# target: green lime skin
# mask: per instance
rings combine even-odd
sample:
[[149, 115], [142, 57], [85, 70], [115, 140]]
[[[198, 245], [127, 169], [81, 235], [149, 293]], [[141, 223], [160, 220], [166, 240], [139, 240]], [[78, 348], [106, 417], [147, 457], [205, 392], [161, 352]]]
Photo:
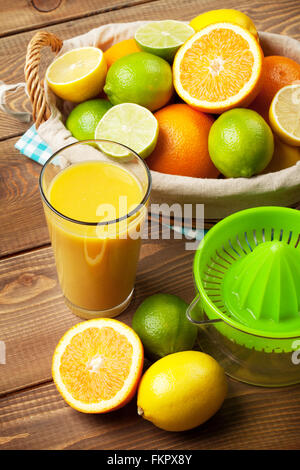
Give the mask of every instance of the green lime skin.
[[216, 121], [215, 121], [210, 130], [208, 142], [209, 146], [209, 154], [214, 164], [223, 175], [229, 178], [243, 177], [248, 178], [263, 171], [267, 166], [272, 158], [274, 150], [274, 138], [271, 129], [264, 119], [256, 112], [250, 109], [236, 108], [223, 113]]
[[176, 46], [167, 48], [164, 48], [168, 50], [164, 50], [163, 48], [159, 49], [155, 49], [149, 46], [143, 45], [136, 40], [137, 45], [144, 51], [160, 57], [172, 64], [173, 61], [176, 53], [180, 46]]
[[156, 360], [170, 354], [181, 351], [190, 350], [193, 348], [197, 334], [197, 327], [188, 321], [186, 317], [186, 312], [188, 305], [185, 301], [175, 295], [159, 293], [146, 298], [138, 308], [133, 316], [132, 325], [133, 328], [140, 338], [143, 344], [146, 356], [150, 359]]
[[178, 50], [195, 32], [192, 27], [180, 21], [174, 20], [164, 20], [160, 21], [155, 21], [141, 26], [135, 33], [135, 40], [138, 46], [141, 50], [161, 57], [171, 63], [172, 63], [175, 55]]
[[81, 103], [74, 108], [69, 115], [66, 121], [66, 126], [67, 128], [77, 140], [81, 141], [83, 140], [94, 139], [95, 130], [99, 122], [104, 115], [113, 105], [107, 100], [103, 99], [93, 99]]
[[147, 108], [152, 112], [166, 105], [173, 95], [173, 91], [172, 70], [170, 64], [162, 58], [146, 52], [138, 52], [128, 55], [117, 60], [108, 70], [104, 91], [113, 105], [129, 102], [138, 104]]

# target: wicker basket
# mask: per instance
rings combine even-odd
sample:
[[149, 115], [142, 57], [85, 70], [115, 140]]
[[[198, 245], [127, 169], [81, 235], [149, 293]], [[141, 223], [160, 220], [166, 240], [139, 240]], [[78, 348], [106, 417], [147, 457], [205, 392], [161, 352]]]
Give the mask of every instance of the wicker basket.
[[[151, 202], [159, 204], [166, 203], [170, 206], [175, 203], [194, 205], [203, 203], [205, 210], [205, 220], [211, 223], [232, 213], [246, 208], [264, 205], [277, 205], [297, 207], [300, 201], [300, 160], [295, 166], [278, 172], [254, 177], [247, 179], [242, 178], [230, 179], [203, 179], [161, 174], [152, 170], [153, 186]], [[73, 105], [60, 101], [48, 88], [44, 80], [39, 78], [39, 66], [42, 47], [50, 47], [55, 54], [63, 53], [76, 47], [89, 46], [97, 46], [105, 50], [117, 41], [132, 37], [135, 31], [143, 22], [134, 23], [118, 24], [102, 26], [91, 31], [86, 34], [63, 42], [53, 34], [45, 31], [37, 32], [29, 43], [26, 57], [25, 74], [27, 89], [32, 105], [32, 114], [39, 134], [50, 146], [54, 151], [75, 140], [64, 126], [64, 122], [67, 113]], [[260, 33], [260, 41], [265, 55], [284, 55], [300, 62], [300, 42], [285, 36], [267, 33]]]

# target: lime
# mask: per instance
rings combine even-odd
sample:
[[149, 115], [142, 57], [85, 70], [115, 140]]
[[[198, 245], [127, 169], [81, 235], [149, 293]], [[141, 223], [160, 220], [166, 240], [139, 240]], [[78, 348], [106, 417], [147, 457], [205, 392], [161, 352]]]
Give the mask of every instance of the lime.
[[197, 32], [209, 25], [221, 22], [236, 24], [246, 29], [258, 40], [258, 34], [254, 24], [250, 18], [245, 14], [239, 10], [231, 9], [219, 9], [215, 10], [211, 10], [203, 13], [191, 20], [190, 25], [193, 29]]
[[137, 52], [118, 59], [110, 68], [107, 74], [104, 90], [112, 104], [128, 103], [135, 103], [145, 107], [152, 111], [159, 109], [169, 101], [173, 93], [172, 71], [169, 63], [163, 59], [147, 52]]
[[137, 398], [138, 414], [158, 427], [168, 431], [184, 431], [197, 427], [206, 421], [218, 411], [224, 401], [227, 391], [227, 381], [224, 371], [214, 358], [204, 353], [197, 351], [183, 351], [163, 357], [149, 367], [140, 381]]
[[50, 88], [53, 90], [56, 95], [66, 100], [74, 102], [81, 102], [97, 96], [102, 90], [105, 80], [107, 69], [106, 62], [102, 51], [95, 47], [82, 47], [67, 52], [53, 61], [48, 68], [46, 74], [46, 79]]
[[197, 328], [186, 319], [186, 311], [188, 306], [186, 302], [175, 295], [165, 294], [160, 293], [151, 296], [145, 299], [136, 311], [133, 317], [132, 326], [140, 338], [144, 346], [146, 354], [151, 358], [157, 359], [172, 353], [192, 349], [196, 339], [197, 332]]
[[250, 177], [261, 172], [269, 163], [272, 157], [274, 149], [274, 140], [272, 132], [269, 126], [261, 116], [253, 110], [241, 108], [235, 108], [222, 114], [214, 123], [211, 127], [208, 140], [210, 157], [217, 168], [225, 177]]
[[[113, 107], [103, 116], [95, 131], [95, 138], [111, 140], [125, 145], [137, 153], [144, 159], [154, 150], [158, 136], [158, 122], [152, 113], [147, 109], [134, 103], [124, 103]], [[130, 152], [115, 145], [106, 143], [99, 146], [104, 152], [114, 157], [128, 157]]]
[[140, 48], [145, 51], [161, 57], [171, 63], [180, 46], [191, 36], [195, 33], [194, 29], [190, 26], [180, 21], [170, 20], [164, 20], [162, 21], [157, 21], [145, 24], [138, 29], [135, 34], [135, 40]]
[[99, 122], [103, 116], [112, 106], [110, 102], [104, 99], [93, 99], [81, 103], [74, 108], [69, 115], [66, 121], [66, 125], [67, 129], [71, 132], [74, 137], [80, 141], [83, 140], [94, 139], [95, 130]]

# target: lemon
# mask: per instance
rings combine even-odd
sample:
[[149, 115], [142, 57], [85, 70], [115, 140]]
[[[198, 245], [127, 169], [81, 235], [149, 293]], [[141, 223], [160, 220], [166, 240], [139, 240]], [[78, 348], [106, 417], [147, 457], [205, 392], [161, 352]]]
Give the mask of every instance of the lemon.
[[135, 34], [135, 40], [140, 48], [145, 51], [161, 57], [171, 63], [180, 46], [195, 32], [192, 27], [180, 21], [172, 20], [164, 20], [162, 21], [158, 21], [147, 23], [138, 29]]
[[261, 172], [269, 163], [273, 155], [274, 147], [274, 140], [272, 132], [269, 126], [263, 118], [256, 112], [250, 109], [236, 108], [222, 114], [214, 123], [211, 127], [208, 140], [210, 157], [218, 170], [226, 177], [250, 177]]
[[274, 138], [274, 153], [271, 161], [267, 167], [263, 171], [264, 174], [269, 173], [280, 171], [280, 170], [294, 166], [300, 159], [300, 148], [298, 147], [291, 146], [283, 142], [275, 135]]
[[294, 146], [300, 146], [300, 84], [295, 84], [293, 85], [285, 86], [278, 91], [274, 97], [269, 110], [269, 117], [271, 126], [276, 134], [287, 144]]
[[146, 298], [137, 309], [133, 317], [132, 324], [133, 328], [140, 338], [144, 346], [147, 355], [151, 358], [157, 359], [169, 354], [181, 351], [192, 349], [196, 340], [197, 332], [197, 327], [186, 319], [186, 312], [188, 305], [185, 301], [175, 295], [159, 293]]
[[82, 47], [70, 51], [57, 58], [48, 68], [46, 74], [46, 79], [49, 86], [54, 92], [60, 98], [74, 102], [82, 102], [91, 98], [95, 97], [102, 91], [105, 80], [107, 69], [106, 62], [103, 53], [100, 49], [93, 47]]
[[[157, 142], [159, 129], [157, 120], [149, 110], [133, 103], [124, 103], [113, 107], [102, 117], [95, 131], [95, 139], [105, 139], [120, 143], [139, 154], [142, 158], [146, 158], [154, 149]], [[118, 158], [130, 157], [130, 151], [121, 148], [113, 144], [106, 143], [99, 146], [105, 153], [113, 157]]]
[[106, 100], [102, 99], [92, 99], [79, 104], [72, 110], [68, 117], [66, 121], [66, 127], [72, 134], [75, 138], [81, 141], [82, 140], [94, 139], [95, 130], [99, 122], [103, 116], [112, 106], [110, 102]]
[[198, 426], [205, 422], [219, 410], [225, 398], [227, 391], [227, 383], [225, 373], [218, 363], [209, 355], [196, 351], [185, 351], [168, 355], [154, 363], [144, 374], [139, 385], [137, 398], [138, 414], [158, 427], [168, 431], [184, 431]]
[[137, 52], [118, 59], [110, 68], [107, 74], [104, 91], [113, 105], [124, 103], [134, 103], [146, 107], [151, 111], [155, 111], [165, 105], [170, 99], [173, 93], [172, 71], [169, 63], [162, 58], [146, 52]]
[[250, 18], [245, 14], [240, 11], [233, 9], [220, 9], [208, 11], [198, 16], [191, 20], [190, 25], [196, 32], [211, 24], [222, 22], [226, 22], [236, 24], [246, 29], [258, 40], [258, 34], [254, 24]]

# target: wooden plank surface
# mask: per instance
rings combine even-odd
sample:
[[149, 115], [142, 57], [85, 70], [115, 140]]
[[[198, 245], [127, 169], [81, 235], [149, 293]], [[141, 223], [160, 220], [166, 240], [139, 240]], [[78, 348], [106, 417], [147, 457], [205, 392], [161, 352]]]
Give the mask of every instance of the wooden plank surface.
[[[17, 0], [13, 2], [6, 0], [1, 0], [0, 17], [0, 23], [3, 27], [0, 32], [0, 56], [2, 64], [0, 68], [0, 79], [6, 83], [18, 83], [24, 81], [24, 67], [27, 44], [36, 31], [45, 27], [49, 31], [51, 25], [67, 22], [64, 26], [55, 28], [56, 34], [61, 34], [62, 40], [76, 34], [70, 34], [70, 20], [73, 25], [76, 18], [89, 17], [89, 26], [80, 30], [77, 34], [85, 32], [99, 24], [99, 20], [104, 12], [108, 12], [113, 18], [121, 8], [127, 8], [158, 0], [100, 0], [88, 0], [83, 2], [80, 0], [62, 1], [60, 7], [48, 13], [37, 11], [28, 0]], [[22, 134], [28, 129], [28, 124], [22, 123], [15, 118], [0, 111], [0, 140]], [[7, 105], [14, 111], [32, 111], [29, 101], [23, 89], [16, 92], [8, 92], [6, 96]], [[45, 51], [42, 55], [40, 77], [44, 76], [47, 64], [51, 61], [53, 56], [49, 51]], [[26, 34], [19, 34], [7, 41], [5, 35], [14, 35], [23, 31], [30, 31]]]
[[[281, 389], [267, 389], [252, 387], [230, 380], [229, 394], [220, 412], [207, 423], [195, 430], [184, 433], [167, 433], [142, 420], [136, 413], [136, 398], [122, 410], [103, 416], [87, 416], [72, 410], [62, 399], [51, 381], [51, 357], [56, 344], [66, 329], [78, 322], [78, 318], [72, 315], [64, 305], [57, 281], [52, 252], [49, 247], [2, 261], [0, 273], [0, 338], [6, 342], [8, 362], [5, 366], [1, 365], [0, 386], [3, 395], [0, 401], [0, 449], [144, 449], [267, 448], [285, 448], [296, 449], [299, 445], [300, 419], [300, 386]], [[132, 314], [143, 298], [150, 294], [161, 291], [178, 294], [188, 301], [193, 298], [192, 261], [193, 253], [184, 251], [183, 241], [152, 241], [144, 242], [139, 268], [135, 296], [129, 310], [117, 318], [131, 325]]]
[[169, 433], [157, 428], [137, 415], [135, 397], [130, 404], [118, 411], [105, 415], [84, 415], [70, 408], [58, 394], [52, 382], [5, 397], [0, 402], [0, 424], [1, 428], [0, 450], [11, 449], [67, 449], [71, 450], [104, 449], [181, 449], [299, 449], [300, 415], [300, 389], [293, 387], [285, 388], [284, 392], [279, 389], [266, 390], [258, 387], [247, 387], [246, 385], [231, 381], [228, 397], [220, 411], [205, 424], [191, 431], [178, 433]]
[[[36, 250], [17, 256], [10, 257], [0, 262], [0, 340], [5, 341], [6, 345], [8, 362], [1, 368], [0, 383], [0, 395], [13, 392], [22, 388], [29, 387], [51, 379], [51, 357], [58, 340], [68, 328], [80, 320], [73, 315], [65, 305], [57, 279], [52, 249], [50, 247]], [[143, 298], [156, 292], [163, 291], [179, 295], [189, 301], [193, 298], [193, 286], [192, 267], [193, 251], [184, 251], [184, 240], [146, 240], [142, 248], [136, 287], [134, 298], [128, 310], [118, 318], [127, 323], [131, 323], [131, 316]], [[36, 358], [34, 364], [31, 358]]]
[[[30, 30], [33, 30], [54, 24], [75, 20], [79, 18], [96, 15], [108, 11], [112, 11], [128, 7], [135, 5], [139, 5], [153, 0], [82, 0], [61, 1], [57, 0], [44, 1], [40, 0], [1, 0], [0, 21], [1, 26], [0, 37], [2, 37]], [[49, 11], [39, 11], [39, 9], [47, 9], [47, 2]]]
[[36, 247], [49, 243], [49, 238], [38, 188], [38, 179], [41, 169], [41, 165], [20, 154], [14, 147], [17, 138], [0, 141], [0, 228], [0, 257], [12, 253], [31, 248]]
[[[57, 280], [53, 257], [38, 191], [38, 177], [41, 167], [20, 154], [13, 148], [17, 138], [28, 127], [0, 112], [0, 256], [5, 256], [0, 263], [0, 339], [7, 343], [7, 364], [0, 367], [0, 449], [176, 449], [256, 449], [300, 449], [300, 386], [281, 389], [266, 389], [249, 386], [230, 380], [229, 394], [222, 409], [211, 420], [195, 430], [184, 433], [167, 433], [136, 416], [136, 399], [123, 409], [104, 416], [87, 416], [72, 410], [61, 398], [51, 380], [51, 358], [55, 345], [67, 328], [80, 321], [65, 307]], [[2, 0], [0, 15], [1, 32], [7, 36], [0, 39], [0, 79], [12, 83], [23, 81], [23, 70], [26, 47], [35, 30], [44, 27], [64, 39], [83, 33], [101, 24], [149, 19], [173, 18], [187, 20], [206, 10], [220, 7], [219, 0], [182, 0], [179, 4], [171, 0], [134, 0], [98, 1], [94, 0], [80, 1], [63, 2], [61, 11], [39, 14], [30, 10], [25, 0], [10, 2]], [[134, 299], [127, 311], [118, 318], [130, 325], [132, 314], [143, 298], [156, 292], [175, 293], [190, 302], [193, 297], [192, 261], [193, 252], [184, 251], [184, 242], [179, 240], [148, 240], [143, 244]], [[300, 39], [300, 5], [298, 0], [262, 1], [240, 0], [239, 9], [250, 15], [260, 30], [282, 33]], [[29, 109], [28, 101], [22, 92], [9, 96], [9, 103], [15, 109]], [[42, 73], [51, 58], [51, 52], [45, 51], [42, 60]], [[223, 0], [222, 8], [238, 7], [233, 0]], [[7, 18], [2, 17], [5, 10]]]
[[[171, 18], [175, 19], [188, 20], [204, 11], [215, 8], [220, 8], [220, 0], [181, 0], [180, 5], [172, 0], [156, 0], [148, 3], [106, 12], [88, 17], [55, 25], [49, 25], [46, 29], [56, 34], [63, 40], [86, 32], [95, 27], [112, 22], [124, 22], [142, 20]], [[299, 23], [300, 19], [299, 0], [282, 0], [274, 5], [274, 0], [259, 1], [239, 0], [239, 9], [250, 15], [259, 30], [268, 31], [288, 35], [300, 40], [300, 32]], [[24, 80], [23, 71], [27, 45], [34, 33], [33, 31], [27, 32], [6, 37], [0, 39], [0, 79], [9, 83], [16, 83]], [[18, 121], [5, 115], [0, 111], [0, 140], [5, 137], [10, 137], [23, 133], [26, 126], [19, 126]], [[28, 108], [28, 100], [24, 93], [16, 98], [10, 96], [8, 100], [12, 107], [18, 109]], [[45, 68], [52, 56], [50, 52], [44, 52], [40, 76], [44, 76]], [[237, 3], [233, 0], [223, 0], [222, 7], [235, 8]]]
[[[21, 251], [29, 248], [43, 245], [49, 241], [37, 189], [37, 183], [40, 166], [33, 162], [29, 162], [13, 147], [17, 139], [13, 139], [0, 142], [0, 161], [1, 171], [0, 204], [6, 204], [9, 210], [0, 212], [0, 221], [2, 228], [0, 236], [0, 256]], [[110, 22], [132, 21], [138, 19], [163, 18], [188, 19], [200, 12], [217, 6], [217, 1], [183, 1], [181, 9], [171, 0], [158, 0], [151, 4], [145, 4], [108, 12], [74, 21], [61, 24], [47, 28], [64, 39], [83, 33], [96, 26]], [[246, 0], [241, 0], [240, 9], [250, 14], [254, 19], [259, 29], [287, 34], [300, 38], [300, 31], [296, 25], [300, 22], [299, 1], [282, 1], [278, 3], [274, 12], [274, 5], [272, 1], [250, 3]], [[32, 31], [0, 39], [0, 76], [3, 81], [18, 82], [23, 80], [23, 71], [26, 47], [33, 34]], [[28, 126], [0, 112], [0, 139], [6, 139], [10, 136], [22, 134]], [[12, 102], [15, 109], [29, 109], [27, 98], [20, 92]], [[45, 51], [41, 69], [45, 69], [47, 62], [51, 57], [51, 52]], [[224, 5], [228, 7], [234, 7], [234, 1], [225, 0]], [[27, 210], [32, 210], [31, 218], [27, 218]], [[25, 180], [22, 170], [24, 166]]]

